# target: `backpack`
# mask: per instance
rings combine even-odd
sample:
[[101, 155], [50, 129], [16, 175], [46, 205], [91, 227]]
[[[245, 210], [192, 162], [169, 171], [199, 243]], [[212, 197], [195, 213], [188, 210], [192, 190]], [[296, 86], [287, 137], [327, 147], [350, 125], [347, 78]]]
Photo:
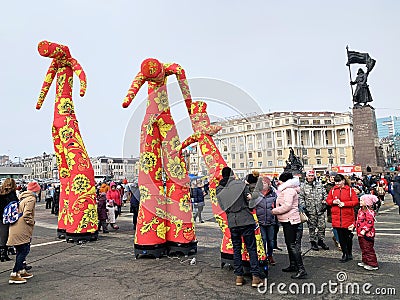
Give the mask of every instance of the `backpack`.
[[23, 214], [18, 212], [19, 204], [19, 202], [17, 201], [13, 201], [11, 202], [5, 206], [3, 214], [3, 224], [12, 224], [16, 222]]

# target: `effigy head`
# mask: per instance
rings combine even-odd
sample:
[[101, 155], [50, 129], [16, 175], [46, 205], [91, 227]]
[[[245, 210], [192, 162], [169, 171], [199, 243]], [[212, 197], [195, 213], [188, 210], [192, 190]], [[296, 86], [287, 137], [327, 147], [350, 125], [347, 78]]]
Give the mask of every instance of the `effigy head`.
[[67, 46], [47, 41], [43, 41], [39, 42], [38, 47], [38, 51], [40, 55], [46, 57], [59, 59], [64, 58], [71, 58], [71, 55], [68, 47]]
[[143, 61], [141, 65], [141, 73], [150, 80], [153, 81], [160, 81], [164, 79], [165, 75], [165, 70], [163, 64], [161, 63], [156, 59], [152, 58], [148, 58]]

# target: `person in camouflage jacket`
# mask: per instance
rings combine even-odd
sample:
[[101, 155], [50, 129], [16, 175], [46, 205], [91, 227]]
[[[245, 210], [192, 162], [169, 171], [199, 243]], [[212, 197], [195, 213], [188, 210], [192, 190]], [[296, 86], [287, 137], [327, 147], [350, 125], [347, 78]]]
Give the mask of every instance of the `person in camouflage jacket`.
[[320, 182], [316, 181], [314, 171], [307, 171], [306, 176], [305, 182], [301, 185], [299, 197], [300, 205], [303, 207], [305, 212], [308, 217], [308, 221], [309, 235], [311, 246], [313, 250], [317, 251], [319, 250], [318, 246], [327, 251], [329, 248], [325, 243], [325, 239], [326, 217], [325, 219], [326, 204], [325, 200], [327, 196], [326, 189]]

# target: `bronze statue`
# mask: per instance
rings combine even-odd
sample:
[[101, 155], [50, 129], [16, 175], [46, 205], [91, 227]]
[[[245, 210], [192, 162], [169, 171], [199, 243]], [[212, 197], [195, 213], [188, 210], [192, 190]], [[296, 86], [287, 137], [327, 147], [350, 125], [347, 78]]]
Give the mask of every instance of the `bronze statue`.
[[286, 172], [290, 172], [293, 174], [301, 174], [303, 170], [303, 164], [299, 158], [299, 157], [294, 154], [294, 151], [292, 147], [289, 147], [290, 151], [288, 160], [286, 160], [286, 166], [284, 167], [284, 171]]

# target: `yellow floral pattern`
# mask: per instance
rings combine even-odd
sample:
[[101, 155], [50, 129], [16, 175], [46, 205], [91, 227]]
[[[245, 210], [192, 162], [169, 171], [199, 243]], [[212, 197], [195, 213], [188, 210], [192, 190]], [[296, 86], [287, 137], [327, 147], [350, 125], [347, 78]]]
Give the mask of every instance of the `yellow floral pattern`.
[[157, 162], [157, 158], [155, 154], [152, 152], [146, 152], [140, 154], [140, 163], [139, 161], [141, 171], [145, 172], [147, 174], [152, 171], [155, 166]]
[[176, 177], [174, 178], [182, 179], [186, 176], [186, 172], [185, 163], [182, 161], [181, 161], [179, 157], [175, 157], [174, 159], [169, 159], [167, 166], [168, 171], [169, 170], [171, 178], [172, 177]]
[[57, 106], [57, 107], [59, 114], [63, 115], [65, 114], [69, 114], [74, 112], [74, 106], [71, 98], [60, 98], [60, 102]]
[[162, 91], [157, 93], [157, 97], [153, 100], [157, 103], [159, 111], [168, 111], [169, 109], [169, 104], [167, 92], [164, 90]]
[[71, 190], [76, 194], [84, 193], [85, 192], [91, 187], [90, 182], [90, 180], [83, 174], [79, 174], [74, 177]]
[[72, 128], [67, 125], [63, 127], [62, 127], [59, 132], [61, 142], [63, 143], [67, 143], [68, 140], [73, 136], [74, 132], [73, 128]]

